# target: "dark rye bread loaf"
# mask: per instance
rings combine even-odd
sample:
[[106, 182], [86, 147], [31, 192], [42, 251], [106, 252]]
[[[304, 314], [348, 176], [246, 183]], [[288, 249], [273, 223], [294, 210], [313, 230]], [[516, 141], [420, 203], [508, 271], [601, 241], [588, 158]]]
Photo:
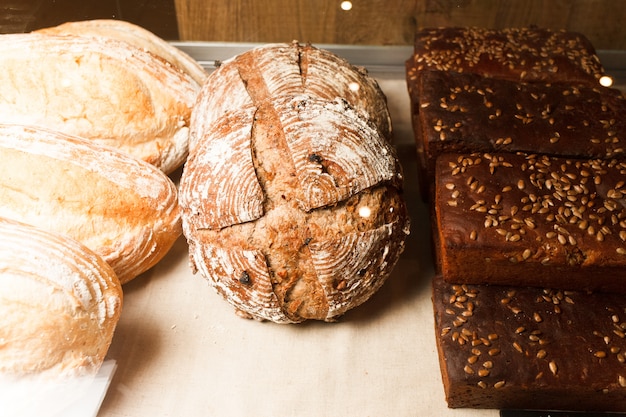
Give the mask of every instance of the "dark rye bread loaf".
[[[419, 165], [419, 178], [423, 198], [428, 199], [428, 179], [425, 172], [426, 157], [420, 134], [419, 115], [422, 102], [420, 94], [421, 75], [430, 71], [439, 71], [477, 74], [481, 76], [530, 83], [558, 83], [596, 85], [599, 78], [605, 73], [593, 46], [588, 39], [578, 33], [540, 28], [517, 28], [491, 29], [471, 27], [440, 27], [438, 28], [424, 28], [416, 33], [414, 41], [414, 53], [406, 62], [406, 76]], [[450, 94], [444, 90], [443, 95]]]
[[423, 74], [418, 85], [419, 111], [416, 135], [417, 141], [423, 149], [426, 174], [431, 184], [434, 171], [434, 161], [442, 152], [463, 152], [520, 151], [572, 157], [601, 158], [623, 157], [626, 152], [626, 121], [623, 117], [626, 112], [626, 100], [620, 91], [598, 85], [592, 87], [568, 84], [522, 83], [470, 74], [438, 71], [430, 71]]
[[505, 153], [493, 154], [443, 154], [438, 160], [436, 170], [437, 182], [435, 203], [437, 255], [442, 274], [448, 282], [462, 283], [549, 287], [567, 289], [626, 293], [626, 187], [626, 163], [615, 160], [579, 160], [536, 155]]
[[406, 62], [410, 79], [423, 70], [438, 70], [475, 73], [487, 76], [527, 82], [558, 82], [595, 84], [604, 71], [594, 47], [584, 35], [575, 32], [535, 27], [494, 29], [471, 27], [439, 27], [437, 28], [425, 28], [417, 32], [414, 39], [414, 56]]
[[625, 411], [626, 407], [626, 298], [617, 294], [593, 294], [540, 288], [449, 284], [436, 276], [433, 285], [433, 299], [437, 344], [446, 399], [450, 408], [474, 408]]

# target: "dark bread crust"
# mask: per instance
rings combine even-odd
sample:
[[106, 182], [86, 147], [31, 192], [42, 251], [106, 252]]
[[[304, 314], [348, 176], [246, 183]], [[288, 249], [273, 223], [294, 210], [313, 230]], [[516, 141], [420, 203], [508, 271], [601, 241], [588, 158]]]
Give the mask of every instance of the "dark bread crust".
[[439, 28], [424, 28], [416, 33], [414, 41], [414, 55], [408, 62], [410, 79], [425, 70], [438, 70], [480, 74], [486, 76], [526, 82], [558, 82], [596, 84], [598, 79], [605, 73], [592, 43], [583, 35], [575, 32], [542, 28], [515, 28], [493, 29], [470, 27], [441, 27]]
[[626, 163], [615, 160], [579, 160], [536, 155], [505, 153], [486, 154], [445, 154], [440, 157], [437, 164], [437, 187], [435, 203], [436, 218], [442, 276], [449, 282], [547, 287], [574, 290], [626, 293], [624, 269], [626, 265], [626, 213], [624, 180], [626, 172]]
[[626, 407], [626, 340], [624, 336], [626, 325], [626, 300], [619, 294], [597, 294], [525, 287], [483, 286], [448, 284], [440, 277], [435, 277], [433, 284], [433, 300], [437, 343], [446, 398], [450, 408], [472, 408], [623, 411]]
[[624, 158], [625, 100], [619, 91], [600, 87], [597, 80], [605, 73], [590, 42], [578, 33], [540, 29], [514, 29], [439, 28], [422, 30], [416, 34], [414, 55], [405, 63], [418, 158], [418, 172], [423, 199], [431, 201], [436, 276], [432, 285], [437, 347], [446, 399], [450, 408], [476, 408], [623, 411], [626, 407], [626, 309], [624, 277], [626, 262], [626, 214], [623, 190], [626, 165], [617, 158]]
[[[585, 36], [574, 32], [536, 28], [516, 28], [492, 29], [469, 27], [443, 27], [439, 28], [424, 28], [416, 33], [414, 41], [414, 54], [405, 62], [407, 85], [410, 99], [412, 122], [417, 148], [419, 180], [422, 198], [427, 201], [430, 196], [432, 178], [428, 175], [428, 163], [420, 119], [420, 110], [424, 100], [421, 96], [422, 75], [431, 71], [440, 71], [461, 73], [525, 83], [559, 83], [585, 85], [592, 88], [598, 85], [598, 80], [605, 72], [593, 46]], [[433, 100], [430, 96], [427, 101]]]
[[438, 71], [429, 71], [422, 75], [418, 88], [420, 103], [418, 140], [423, 147], [428, 177], [432, 179], [434, 172], [434, 162], [439, 155], [445, 152], [491, 152], [495, 151], [539, 153], [550, 155], [583, 158], [618, 158], [626, 156], [626, 121], [623, 117], [626, 112], [626, 100], [619, 90], [599, 86], [588, 86], [573, 84], [522, 83], [468, 74]]

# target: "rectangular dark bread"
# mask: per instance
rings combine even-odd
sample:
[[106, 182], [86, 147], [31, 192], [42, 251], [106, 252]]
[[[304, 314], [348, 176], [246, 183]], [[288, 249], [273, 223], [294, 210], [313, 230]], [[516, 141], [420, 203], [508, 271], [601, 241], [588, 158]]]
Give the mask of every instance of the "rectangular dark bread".
[[423, 198], [428, 199], [427, 185], [429, 181], [424, 170], [426, 160], [423, 147], [418, 133], [420, 129], [418, 117], [421, 103], [419, 89], [421, 75], [430, 71], [440, 71], [478, 74], [482, 76], [520, 82], [563, 83], [597, 85], [598, 79], [604, 74], [604, 70], [592, 44], [584, 35], [573, 32], [540, 28], [517, 28], [491, 29], [471, 27], [440, 27], [420, 29], [416, 34], [414, 40], [414, 54], [405, 62], [407, 85], [410, 98], [412, 119], [417, 147], [419, 178]]
[[446, 281], [460, 283], [547, 287], [575, 290], [626, 293], [626, 162], [617, 160], [585, 160], [510, 153], [468, 154], [447, 153], [439, 157], [436, 168], [437, 184], [435, 202], [437, 255], [441, 273]]
[[530, 27], [495, 29], [472, 27], [438, 27], [419, 29], [414, 38], [414, 54], [406, 63], [409, 79], [414, 79], [418, 73], [427, 70], [437, 70], [470, 73], [516, 81], [535, 82], [558, 82], [595, 84], [604, 73], [600, 60], [591, 42], [582, 34], [570, 31]]
[[414, 53], [405, 63], [408, 91], [413, 100], [416, 96], [416, 85], [421, 74], [431, 70], [478, 74], [484, 76], [520, 82], [566, 83], [596, 85], [598, 81], [605, 73], [604, 69], [593, 45], [583, 34], [569, 31], [530, 27], [495, 29], [472, 27], [432, 27], [419, 30], [414, 36]]
[[626, 120], [623, 116], [626, 112], [626, 99], [619, 90], [598, 85], [592, 87], [570, 84], [523, 83], [468, 74], [438, 71], [430, 71], [423, 74], [418, 85], [419, 107], [416, 139], [422, 148], [427, 172], [423, 174], [432, 182], [435, 159], [443, 152], [464, 152], [519, 151], [571, 157], [602, 158], [624, 157], [626, 153]]
[[440, 276], [433, 280], [433, 299], [437, 345], [446, 399], [450, 408], [543, 409], [553, 410], [626, 411], [626, 298], [617, 294], [593, 294], [541, 288], [448, 284]]

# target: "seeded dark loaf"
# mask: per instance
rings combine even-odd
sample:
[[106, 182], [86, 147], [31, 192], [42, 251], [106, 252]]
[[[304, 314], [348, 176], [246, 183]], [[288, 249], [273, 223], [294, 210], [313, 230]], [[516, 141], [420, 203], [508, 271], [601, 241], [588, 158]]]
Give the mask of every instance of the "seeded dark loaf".
[[416, 33], [414, 41], [414, 53], [406, 62], [406, 76], [411, 105], [412, 121], [416, 138], [420, 184], [423, 198], [427, 199], [429, 181], [425, 171], [426, 157], [419, 133], [420, 129], [418, 117], [421, 105], [419, 88], [421, 74], [431, 71], [439, 71], [477, 74], [482, 76], [520, 82], [559, 83], [597, 85], [597, 80], [605, 73], [593, 46], [587, 38], [578, 33], [540, 28], [516, 28], [492, 29], [469, 27], [441, 27], [439, 28], [424, 28]]
[[414, 80], [418, 73], [425, 70], [438, 70], [480, 74], [486, 76], [529, 82], [556, 82], [596, 84], [604, 71], [593, 45], [584, 35], [574, 32], [541, 28], [514, 28], [494, 29], [471, 27], [440, 27], [436, 28], [425, 28], [417, 32], [414, 39], [414, 55], [406, 62], [409, 80]]
[[446, 399], [450, 408], [540, 409], [622, 411], [626, 410], [626, 299], [620, 294], [593, 294], [540, 288], [449, 284], [437, 276], [433, 283], [433, 298], [437, 344]]
[[626, 150], [624, 143], [626, 139], [626, 100], [619, 90], [599, 86], [583, 86], [571, 84], [522, 83], [470, 74], [429, 70], [422, 75], [418, 83], [419, 110], [415, 133], [417, 141], [423, 149], [426, 175], [430, 187], [434, 173], [434, 161], [442, 152], [468, 152], [519, 151], [571, 157], [600, 158], [624, 157]]
[[442, 275], [448, 282], [461, 283], [548, 287], [566, 289], [626, 293], [626, 187], [626, 163], [615, 160], [579, 160], [536, 155], [506, 153], [478, 154], [450, 154], [439, 156], [436, 169], [437, 183], [435, 200], [437, 253]]

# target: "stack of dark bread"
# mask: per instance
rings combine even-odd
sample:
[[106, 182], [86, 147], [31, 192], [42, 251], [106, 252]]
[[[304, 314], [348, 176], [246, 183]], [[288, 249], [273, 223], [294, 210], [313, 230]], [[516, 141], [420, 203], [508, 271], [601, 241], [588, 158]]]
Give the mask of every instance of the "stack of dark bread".
[[417, 32], [414, 55], [407, 61], [407, 76], [418, 155], [422, 197], [432, 205], [432, 236], [436, 269], [433, 291], [437, 346], [446, 397], [449, 407], [590, 410], [626, 410], [626, 238], [626, 149], [622, 143], [626, 138], [626, 101], [620, 91], [599, 85], [604, 69], [592, 45], [582, 34], [534, 28], [493, 30], [473, 28], [432, 28]]

